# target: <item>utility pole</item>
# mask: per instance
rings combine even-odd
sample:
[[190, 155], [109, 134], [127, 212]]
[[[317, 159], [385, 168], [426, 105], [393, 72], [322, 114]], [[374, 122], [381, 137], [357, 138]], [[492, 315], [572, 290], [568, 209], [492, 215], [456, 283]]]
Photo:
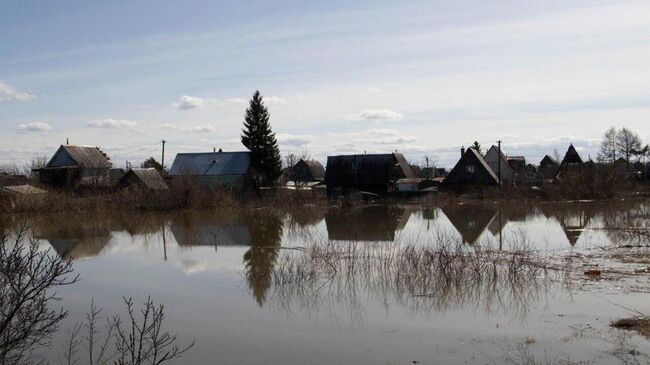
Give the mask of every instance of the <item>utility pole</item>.
[[165, 169], [165, 146], [166, 140], [163, 139], [161, 142], [162, 142], [162, 149], [161, 166], [162, 166], [161, 177], [165, 178], [164, 177]]
[[501, 161], [502, 157], [501, 148], [501, 140], [498, 140], [498, 154], [499, 152], [498, 161], [498, 173], [499, 185], [501, 185]]

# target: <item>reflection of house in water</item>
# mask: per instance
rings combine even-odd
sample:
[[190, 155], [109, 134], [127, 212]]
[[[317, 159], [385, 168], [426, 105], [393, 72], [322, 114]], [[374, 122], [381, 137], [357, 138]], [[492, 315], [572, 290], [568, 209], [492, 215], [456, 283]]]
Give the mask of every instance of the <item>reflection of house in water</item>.
[[319, 223], [324, 219], [327, 211], [327, 208], [320, 206], [313, 205], [311, 206], [305, 206], [298, 209], [294, 209], [289, 212], [289, 221], [290, 225], [295, 225], [299, 227], [304, 227], [317, 225]]
[[171, 224], [170, 229], [179, 246], [246, 246], [251, 245], [251, 233], [244, 220], [240, 217], [217, 217], [206, 215], [184, 215], [173, 219]]
[[451, 223], [461, 236], [464, 242], [472, 244], [476, 242], [485, 230], [493, 221], [497, 217], [498, 209], [494, 207], [475, 205], [449, 205], [442, 208], [443, 213], [445, 214]]
[[96, 256], [108, 245], [112, 237], [110, 228], [108, 222], [104, 220], [91, 221], [80, 219], [61, 219], [56, 224], [49, 222], [35, 225], [34, 232], [34, 238], [42, 240], [47, 240], [60, 257], [72, 259], [78, 259]]
[[272, 214], [249, 214], [237, 216], [218, 217], [200, 214], [202, 215], [184, 215], [173, 219], [170, 228], [179, 246], [215, 246], [247, 246], [251, 246], [244, 254], [243, 258], [248, 284], [253, 296], [258, 304], [262, 306], [266, 299], [266, 294], [271, 285], [271, 276], [280, 247], [283, 231], [283, 224], [280, 218]]
[[573, 203], [569, 204], [542, 204], [540, 208], [543, 214], [548, 218], [553, 218], [558, 221], [570, 244], [573, 246], [577, 243], [582, 233], [585, 229], [587, 225], [594, 215], [594, 205], [587, 203], [583, 204], [579, 203]]
[[349, 209], [329, 209], [325, 217], [329, 240], [354, 241], [394, 241], [396, 230], [403, 229], [407, 222], [412, 212], [399, 207], [387, 205], [380, 205]]

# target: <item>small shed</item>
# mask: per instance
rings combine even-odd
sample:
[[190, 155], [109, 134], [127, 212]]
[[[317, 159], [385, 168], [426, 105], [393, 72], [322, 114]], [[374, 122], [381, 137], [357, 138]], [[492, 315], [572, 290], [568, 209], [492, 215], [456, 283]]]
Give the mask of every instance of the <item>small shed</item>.
[[191, 153], [181, 153], [177, 154], [168, 175], [173, 179], [188, 177], [194, 178], [201, 185], [208, 188], [212, 188], [223, 186], [234, 188], [242, 188], [246, 186], [250, 177], [251, 161], [251, 153], [247, 151], [245, 152], [215, 152]]
[[403, 178], [413, 178], [414, 176], [410, 166], [402, 154], [398, 153], [388, 154], [371, 154], [328, 156], [327, 167], [325, 175], [325, 182], [327, 186], [328, 196], [343, 194], [359, 191], [368, 192], [376, 194], [386, 194], [397, 189], [396, 181]]
[[501, 153], [498, 147], [493, 144], [486, 154], [484, 159], [497, 177], [500, 177], [503, 182], [511, 183], [515, 181], [516, 177], [516, 173], [509, 163], [506, 157], [501, 150]]
[[469, 148], [466, 150], [462, 149], [462, 157], [445, 179], [443, 183], [445, 185], [452, 185], [456, 186], [469, 185], [499, 185], [499, 180], [498, 178], [478, 151], [473, 148]]
[[167, 190], [168, 187], [158, 172], [155, 168], [131, 168], [120, 180], [117, 187], [121, 189], [126, 188], [131, 188], [133, 187], [145, 190], [159, 191], [160, 190]]
[[108, 156], [97, 147], [90, 146], [70, 145], [61, 145], [46, 165], [47, 166], [32, 170], [38, 173], [39, 181], [43, 184], [58, 187], [99, 186], [110, 186], [110, 170], [112, 165]]
[[10, 195], [33, 195], [46, 194], [48, 191], [29, 185], [18, 185], [16, 186], [5, 186], [0, 188], [0, 192]]
[[289, 173], [289, 181], [308, 182], [320, 182], [324, 181], [325, 177], [325, 169], [322, 164], [318, 161], [314, 160], [310, 160], [300, 159], [294, 166], [290, 168]]

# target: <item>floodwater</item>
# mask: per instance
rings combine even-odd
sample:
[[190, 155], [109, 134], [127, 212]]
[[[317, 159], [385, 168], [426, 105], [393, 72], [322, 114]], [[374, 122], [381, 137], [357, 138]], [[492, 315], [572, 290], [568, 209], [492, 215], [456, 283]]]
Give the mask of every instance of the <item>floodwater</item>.
[[[81, 281], [57, 291], [70, 315], [61, 328], [63, 334], [82, 318], [93, 300], [106, 314], [124, 313], [122, 296], [142, 301], [149, 295], [166, 306], [166, 326], [178, 335], [180, 343], [196, 343], [176, 364], [469, 364], [532, 363], [649, 363], [650, 341], [638, 334], [609, 328], [610, 321], [633, 315], [627, 307], [650, 314], [650, 274], [615, 274], [596, 279], [582, 278], [583, 267], [590, 267], [590, 254], [604, 272], [609, 266], [630, 272], [650, 266], [648, 243], [650, 224], [650, 200], [630, 200], [600, 203], [585, 202], [508, 205], [480, 204], [450, 204], [445, 206], [377, 205], [348, 208], [305, 207], [289, 213], [258, 210], [227, 216], [209, 213], [153, 213], [56, 215], [29, 218], [34, 236], [57, 254], [72, 258]], [[411, 246], [425, 248], [445, 239], [469, 250], [479, 248], [501, 252], [524, 249], [552, 259], [555, 267], [572, 260], [572, 272], [525, 267], [516, 269], [492, 261], [475, 267], [470, 263], [433, 261], [421, 269], [421, 261], [381, 258], [384, 253]], [[342, 258], [310, 255], [308, 247], [339, 252], [356, 252]], [[634, 256], [599, 254], [609, 247], [630, 247]], [[58, 337], [46, 357], [54, 364], [59, 356]]]

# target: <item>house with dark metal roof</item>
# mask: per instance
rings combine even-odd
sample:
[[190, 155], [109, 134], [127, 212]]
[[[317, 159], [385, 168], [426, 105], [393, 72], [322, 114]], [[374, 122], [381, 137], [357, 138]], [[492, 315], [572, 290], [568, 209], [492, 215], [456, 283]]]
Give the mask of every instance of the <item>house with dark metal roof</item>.
[[327, 187], [328, 196], [342, 195], [354, 192], [365, 192], [377, 194], [386, 194], [397, 189], [396, 181], [403, 178], [413, 178], [414, 175], [409, 164], [401, 153], [391, 153], [389, 154], [370, 154], [350, 155], [328, 156], [325, 180]]
[[177, 153], [168, 175], [173, 179], [178, 179], [184, 177], [190, 177], [196, 180], [200, 184], [205, 187], [211, 188], [221, 186], [225, 186], [233, 188], [242, 188], [248, 185], [251, 167], [251, 153], [247, 151], [245, 152], [215, 152], [193, 153]]
[[110, 186], [110, 171], [112, 164], [109, 157], [97, 147], [89, 146], [67, 145], [61, 145], [57, 151], [43, 168], [34, 169], [33, 171], [38, 173], [40, 183], [56, 187], [99, 186]]
[[131, 168], [120, 180], [117, 184], [118, 188], [135, 188], [145, 190], [159, 191], [160, 190], [167, 190], [168, 187], [158, 172], [155, 168]]
[[461, 150], [461, 158], [442, 183], [447, 186], [484, 185], [499, 185], [499, 179], [480, 153], [473, 148], [469, 147], [466, 151], [463, 147]]
[[290, 168], [289, 173], [289, 180], [296, 182], [320, 182], [324, 181], [325, 177], [325, 169], [322, 164], [318, 161], [314, 160], [310, 160], [300, 159], [295, 165]]

